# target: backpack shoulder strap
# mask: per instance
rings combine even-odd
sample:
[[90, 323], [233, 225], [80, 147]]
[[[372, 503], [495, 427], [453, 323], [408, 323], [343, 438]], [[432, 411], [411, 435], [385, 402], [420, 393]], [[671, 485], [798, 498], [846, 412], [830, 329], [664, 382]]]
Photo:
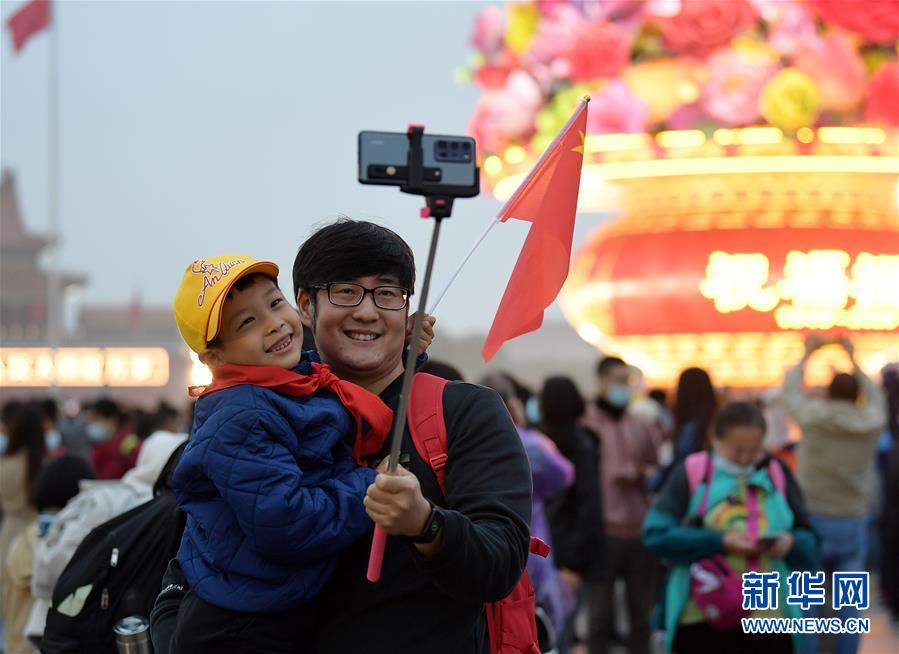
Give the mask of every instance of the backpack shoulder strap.
[[689, 488], [691, 498], [702, 480], [708, 466], [709, 452], [704, 450], [688, 455], [684, 460], [685, 467]]
[[445, 495], [445, 467], [447, 456], [447, 435], [443, 409], [443, 393], [448, 381], [439, 377], [424, 373], [416, 373], [413, 378], [407, 419], [412, 441], [420, 457], [430, 465], [436, 477], [441, 490]]
[[782, 464], [777, 458], [772, 456], [769, 461], [768, 466], [768, 473], [774, 487], [779, 492], [786, 497], [787, 493], [787, 487], [786, 478]]

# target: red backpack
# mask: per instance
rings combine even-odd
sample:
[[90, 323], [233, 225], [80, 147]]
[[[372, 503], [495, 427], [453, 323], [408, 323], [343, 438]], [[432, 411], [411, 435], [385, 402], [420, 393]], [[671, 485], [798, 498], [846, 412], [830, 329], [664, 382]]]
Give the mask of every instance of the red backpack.
[[[447, 435], [443, 411], [443, 392], [448, 380], [418, 372], [414, 377], [410, 397], [408, 423], [412, 440], [420, 457], [430, 465], [441, 489], [445, 493], [445, 468], [447, 457]], [[498, 602], [485, 604], [485, 612], [487, 617], [491, 654], [540, 654], [535, 616], [535, 593], [526, 569], [516, 586], [508, 596]], [[538, 538], [532, 537], [530, 543], [530, 551], [543, 557], [548, 555], [551, 548]]]

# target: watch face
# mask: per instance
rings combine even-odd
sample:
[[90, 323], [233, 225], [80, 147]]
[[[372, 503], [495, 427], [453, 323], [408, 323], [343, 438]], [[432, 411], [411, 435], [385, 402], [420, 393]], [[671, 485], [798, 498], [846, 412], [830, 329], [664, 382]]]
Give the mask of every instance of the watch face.
[[432, 518], [429, 524], [427, 536], [433, 539], [437, 534], [441, 528], [440, 519], [436, 513]]
[[430, 517], [423, 531], [419, 536], [412, 538], [412, 542], [421, 543], [430, 543], [436, 538], [443, 526], [444, 520], [443, 514], [434, 506]]

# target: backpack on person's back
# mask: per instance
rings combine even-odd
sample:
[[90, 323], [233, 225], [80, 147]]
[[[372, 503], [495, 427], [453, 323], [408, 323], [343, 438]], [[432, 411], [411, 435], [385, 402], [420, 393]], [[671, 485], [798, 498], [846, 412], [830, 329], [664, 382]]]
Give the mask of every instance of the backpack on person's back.
[[[421, 459], [429, 464], [435, 475], [441, 491], [445, 493], [445, 467], [447, 459], [447, 434], [443, 411], [443, 393], [447, 380], [429, 374], [419, 373], [414, 376], [410, 400], [408, 420], [411, 439]], [[484, 604], [490, 641], [490, 654], [540, 654], [536, 621], [536, 596], [526, 569], [517, 585], [509, 595], [498, 602]], [[532, 537], [529, 551], [545, 558], [551, 549], [540, 540]]]
[[186, 518], [177, 505], [175, 495], [170, 486], [170, 478], [184, 448], [184, 443], [171, 454], [154, 487], [154, 498], [95, 528], [81, 543], [56, 583], [40, 649], [43, 654], [115, 654], [116, 648], [113, 627], [120, 619], [133, 615], [148, 616], [160, 589], [161, 580], [169, 560], [177, 554]]

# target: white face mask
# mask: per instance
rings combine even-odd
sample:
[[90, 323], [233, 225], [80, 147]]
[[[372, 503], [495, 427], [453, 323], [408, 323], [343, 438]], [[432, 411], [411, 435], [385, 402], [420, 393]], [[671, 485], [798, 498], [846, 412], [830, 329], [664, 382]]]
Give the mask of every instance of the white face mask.
[[714, 461], [715, 467], [722, 472], [734, 477], [748, 477], [756, 470], [757, 464], [753, 463], [745, 466], [741, 466], [734, 463], [715, 452]]
[[45, 437], [47, 451], [52, 452], [59, 448], [62, 444], [62, 438], [60, 432], [54, 429], [46, 432]]
[[97, 443], [104, 442], [107, 438], [107, 430], [102, 424], [95, 422], [91, 422], [87, 424], [85, 429], [88, 440], [92, 443]]

